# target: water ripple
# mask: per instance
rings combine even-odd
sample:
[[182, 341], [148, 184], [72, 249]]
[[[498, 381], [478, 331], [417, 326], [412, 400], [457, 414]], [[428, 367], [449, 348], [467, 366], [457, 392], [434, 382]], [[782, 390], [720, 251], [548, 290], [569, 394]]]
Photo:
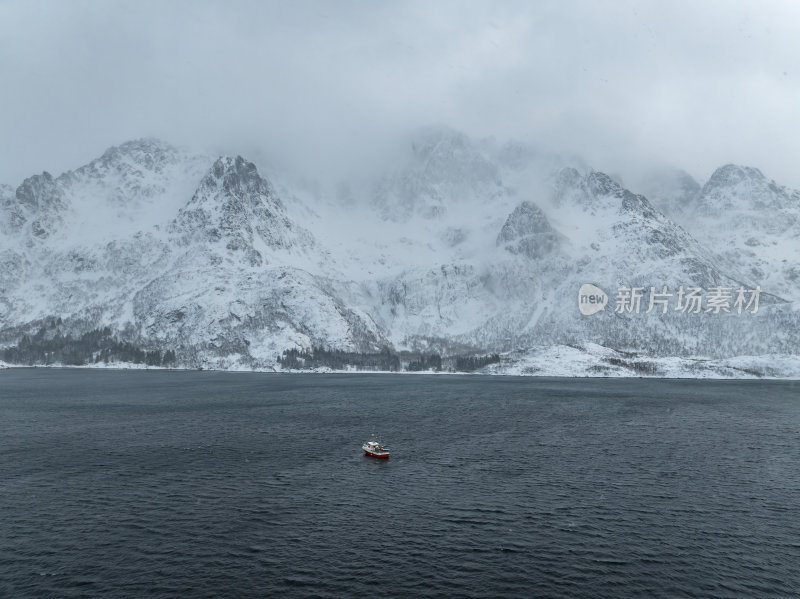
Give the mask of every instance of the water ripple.
[[[2, 371], [0, 474], [0, 597], [335, 597], [365, 595], [437, 597], [800, 597], [800, 472], [800, 407], [793, 382], [600, 381], [461, 377], [279, 376], [212, 373], [41, 371]], [[396, 452], [387, 462], [361, 457], [358, 443], [372, 431], [380, 431]]]

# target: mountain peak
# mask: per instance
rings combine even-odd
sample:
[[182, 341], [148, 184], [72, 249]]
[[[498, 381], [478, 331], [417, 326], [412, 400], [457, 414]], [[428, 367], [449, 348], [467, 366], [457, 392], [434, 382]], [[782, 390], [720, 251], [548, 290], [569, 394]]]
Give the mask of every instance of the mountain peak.
[[143, 137], [124, 142], [116, 146], [112, 146], [109, 150], [117, 149], [122, 152], [126, 153], [147, 152], [170, 151], [175, 151], [176, 149], [173, 145], [155, 137]]
[[608, 196], [621, 197], [624, 190], [622, 186], [605, 173], [598, 171], [593, 171], [586, 176], [586, 184], [590, 192], [596, 196]]
[[731, 164], [727, 164], [716, 169], [709, 180], [706, 184], [706, 188], [723, 187], [728, 187], [736, 185], [748, 180], [757, 181], [766, 181], [766, 178], [758, 168]]
[[792, 200], [790, 191], [767, 178], [758, 168], [731, 164], [727, 164], [715, 170], [711, 177], [701, 190], [699, 206], [701, 212], [710, 215], [719, 214], [723, 211], [734, 209], [744, 210], [782, 209], [788, 207]]
[[263, 264], [263, 251], [269, 249], [286, 249], [296, 246], [306, 249], [312, 248], [315, 242], [312, 235], [297, 225], [286, 216], [283, 204], [269, 182], [260, 176], [255, 165], [240, 156], [232, 157], [225, 156], [217, 159], [210, 168], [190, 201], [180, 211], [170, 228], [181, 236], [183, 243], [195, 240], [222, 244], [227, 252], [241, 253], [252, 267]]
[[60, 176], [59, 180], [66, 185], [97, 182], [110, 188], [113, 196], [121, 195], [127, 200], [133, 195], [143, 191], [147, 194], [161, 189], [161, 185], [156, 183], [156, 179], [169, 176], [168, 171], [177, 165], [181, 158], [181, 152], [173, 146], [154, 138], [143, 138], [126, 142], [109, 148], [99, 157], [73, 171], [68, 171]]
[[174, 161], [178, 151], [175, 147], [156, 138], [141, 138], [110, 147], [99, 158], [88, 165], [97, 167], [101, 166], [110, 167], [117, 166], [122, 163], [129, 162], [152, 171], [160, 171], [161, 165]]
[[206, 187], [212, 189], [218, 189], [239, 197], [251, 194], [270, 196], [275, 195], [269, 182], [260, 176], [254, 164], [237, 155], [236, 157], [220, 157], [214, 163], [206, 176], [201, 183], [201, 187]]

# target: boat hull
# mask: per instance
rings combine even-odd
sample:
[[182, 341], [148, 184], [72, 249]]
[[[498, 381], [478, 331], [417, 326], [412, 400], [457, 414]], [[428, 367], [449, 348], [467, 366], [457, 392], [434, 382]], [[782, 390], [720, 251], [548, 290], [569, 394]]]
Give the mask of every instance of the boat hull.
[[365, 456], [367, 456], [380, 459], [388, 459], [389, 457], [389, 453], [375, 453], [365, 449], [363, 449]]

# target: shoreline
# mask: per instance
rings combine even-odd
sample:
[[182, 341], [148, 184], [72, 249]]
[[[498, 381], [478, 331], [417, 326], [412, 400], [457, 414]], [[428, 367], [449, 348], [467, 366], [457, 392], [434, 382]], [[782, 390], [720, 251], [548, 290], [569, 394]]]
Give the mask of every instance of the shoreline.
[[[136, 364], [94, 365], [63, 365], [59, 364], [43, 365], [29, 365], [0, 363], [0, 370], [44, 369], [49, 370], [71, 370], [130, 371], [195, 372], [242, 374], [299, 375], [387, 375], [410, 376], [459, 376], [510, 377], [541, 379], [547, 378], [578, 379], [632, 379], [681, 380], [780, 381], [800, 381], [800, 372], [787, 374], [786, 376], [769, 376], [743, 372], [741, 376], [728, 376], [712, 370], [704, 372], [701, 376], [692, 376], [688, 373], [682, 376], [679, 372], [666, 374], [616, 373], [602, 375], [577, 372], [571, 373], [562, 373], [542, 371], [534, 372], [496, 371], [484, 372], [428, 371], [384, 371], [316, 369], [271, 370], [267, 369], [236, 369], [214, 368], [168, 367], [149, 366]], [[800, 356], [795, 357], [800, 369]]]

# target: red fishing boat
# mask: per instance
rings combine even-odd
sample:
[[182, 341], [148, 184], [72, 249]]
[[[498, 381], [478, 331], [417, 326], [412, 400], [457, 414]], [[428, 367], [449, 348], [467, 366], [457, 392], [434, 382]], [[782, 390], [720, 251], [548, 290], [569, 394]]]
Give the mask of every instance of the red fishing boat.
[[362, 445], [362, 449], [365, 453], [366, 456], [377, 458], [389, 458], [389, 449], [385, 447], [376, 441], [367, 441]]

